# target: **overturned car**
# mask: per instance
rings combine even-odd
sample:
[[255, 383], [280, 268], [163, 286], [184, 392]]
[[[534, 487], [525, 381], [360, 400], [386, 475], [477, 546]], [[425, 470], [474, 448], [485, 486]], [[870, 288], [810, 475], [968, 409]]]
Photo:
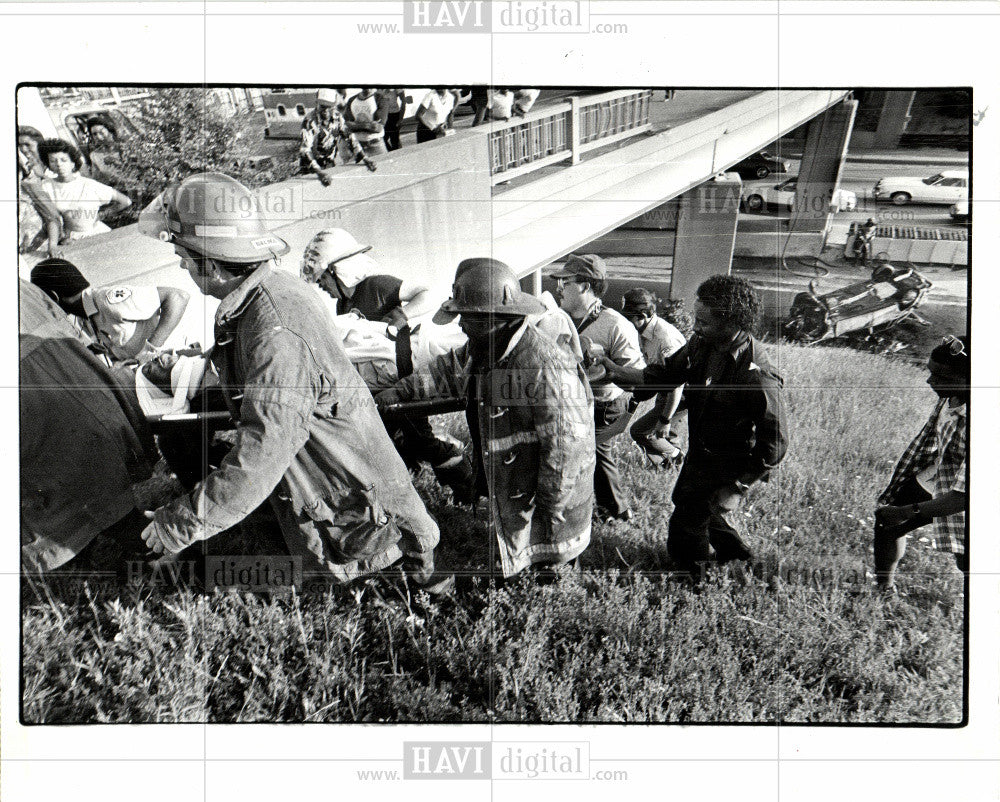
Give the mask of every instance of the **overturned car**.
[[915, 310], [922, 304], [932, 283], [912, 268], [899, 268], [885, 262], [874, 269], [870, 280], [851, 284], [834, 291], [821, 295], [816, 292], [815, 282], [811, 282], [808, 292], [799, 293], [795, 296], [788, 318], [782, 327], [786, 338], [802, 342], [814, 342], [841, 337], [856, 331], [871, 331], [890, 327], [915, 314]]

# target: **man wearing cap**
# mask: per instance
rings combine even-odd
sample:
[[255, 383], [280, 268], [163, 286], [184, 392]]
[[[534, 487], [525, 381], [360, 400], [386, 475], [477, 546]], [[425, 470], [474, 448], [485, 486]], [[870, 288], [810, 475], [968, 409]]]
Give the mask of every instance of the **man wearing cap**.
[[237, 423], [237, 440], [229, 454], [191, 492], [158, 509], [143, 538], [155, 552], [177, 553], [238, 523], [269, 499], [291, 555], [303, 561], [303, 574], [345, 582], [389, 567], [402, 559], [407, 575], [430, 593], [447, 586], [447, 578], [435, 578], [433, 554], [439, 535], [381, 422], [372, 397], [344, 351], [332, 321], [317, 295], [296, 276], [276, 268], [276, 260], [289, 251], [288, 244], [265, 227], [254, 193], [228, 176], [203, 172], [171, 187], [139, 217], [139, 231], [171, 242], [190, 276], [203, 293], [219, 299], [212, 358], [227, 404]]
[[[645, 365], [635, 327], [619, 313], [603, 306], [601, 299], [607, 287], [607, 272], [604, 260], [595, 254], [575, 255], [569, 256], [564, 266], [552, 274], [557, 283], [560, 305], [574, 321], [585, 352], [598, 353], [623, 366], [641, 368]], [[611, 448], [611, 440], [625, 431], [631, 418], [631, 395], [609, 379], [591, 378], [594, 402], [597, 465], [594, 477], [596, 502], [601, 516], [612, 520], [627, 521], [632, 518], [632, 513], [625, 500], [617, 467]]]
[[752, 552], [725, 516], [737, 508], [755, 481], [766, 481], [787, 452], [788, 428], [781, 378], [768, 361], [766, 350], [751, 334], [760, 315], [761, 301], [755, 287], [742, 277], [716, 274], [701, 284], [696, 293], [694, 333], [687, 344], [664, 361], [641, 370], [619, 366], [606, 358], [603, 363], [609, 374], [624, 382], [662, 390], [683, 385], [688, 408], [689, 450], [673, 491], [674, 509], [668, 524], [667, 553], [682, 570], [697, 575], [705, 563], [752, 559]]
[[116, 285], [92, 287], [75, 265], [61, 258], [49, 258], [39, 262], [31, 271], [31, 281], [55, 300], [64, 311], [78, 320], [82, 331], [94, 341], [96, 348], [113, 361], [137, 360], [141, 363], [147, 362], [166, 350], [165, 344], [182, 319], [190, 298], [189, 293], [175, 287]]
[[503, 263], [488, 257], [464, 260], [459, 266], [451, 298], [440, 308], [443, 315], [458, 316], [469, 343], [434, 360], [426, 373], [411, 375], [376, 397], [380, 406], [421, 399], [460, 397], [467, 399], [467, 415], [490, 502], [503, 576], [510, 577], [533, 565], [546, 577], [575, 561], [589, 544], [593, 503], [594, 438], [592, 396], [581, 366], [568, 350], [557, 344], [526, 318], [545, 313], [545, 307], [534, 297], [522, 291], [513, 272]]
[[[645, 288], [636, 288], [625, 292], [623, 299], [623, 316], [633, 324], [639, 333], [642, 352], [647, 365], [662, 364], [686, 343], [684, 336], [671, 324], [656, 314], [656, 297]], [[630, 435], [645, 453], [654, 467], [666, 467], [680, 460], [682, 453], [679, 446], [679, 434], [672, 428], [672, 420], [678, 409], [684, 388], [680, 386], [669, 391], [658, 393], [653, 408], [631, 426]]]
[[316, 107], [303, 118], [299, 154], [300, 171], [304, 173], [314, 172], [325, 186], [331, 182], [327, 171], [336, 165], [339, 146], [343, 143], [357, 163], [364, 162], [370, 171], [376, 170], [374, 163], [369, 159], [355, 135], [347, 128], [340, 109], [344, 98], [334, 89], [320, 89], [317, 93]]
[[[433, 308], [428, 288], [421, 283], [387, 274], [369, 254], [372, 245], [361, 246], [353, 236], [343, 228], [325, 229], [315, 235], [304, 251], [300, 274], [306, 282], [317, 284], [334, 302], [336, 316], [356, 312], [366, 319], [385, 324], [385, 333], [395, 344], [397, 375], [402, 378], [412, 371], [411, 335], [420, 327], [421, 321]], [[437, 436], [428, 420], [420, 417], [393, 422], [389, 431], [407, 464], [415, 467], [424, 460], [431, 465], [439, 482], [452, 488], [458, 497], [465, 500], [471, 492], [472, 473], [460, 444]]]

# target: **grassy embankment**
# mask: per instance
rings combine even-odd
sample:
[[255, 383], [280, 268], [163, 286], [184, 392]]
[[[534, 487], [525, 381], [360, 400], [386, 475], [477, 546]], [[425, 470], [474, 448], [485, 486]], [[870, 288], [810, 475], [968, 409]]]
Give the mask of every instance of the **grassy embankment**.
[[[861, 591], [869, 558], [873, 503], [901, 450], [925, 419], [933, 402], [922, 371], [884, 358], [843, 350], [782, 347], [779, 356], [794, 426], [791, 453], [771, 484], [756, 486], [740, 516], [760, 559], [752, 571], [727, 570], [708, 579], [698, 594], [660, 573], [674, 473], [651, 474], [625, 437], [617, 443], [636, 518], [632, 527], [597, 527], [585, 560], [587, 574], [543, 587], [522, 580], [498, 591], [482, 580], [452, 601], [409, 600], [384, 583], [373, 582], [354, 592], [278, 598], [232, 592], [204, 595], [185, 589], [68, 592], [41, 585], [26, 589], [24, 617], [24, 713], [27, 721], [252, 721], [299, 720], [410, 721], [957, 722], [961, 716], [963, 588], [950, 556], [911, 545], [901, 583], [907, 595], [888, 603]], [[423, 475], [420, 487], [444, 532], [439, 565], [480, 568], [490, 559], [484, 524], [465, 510], [453, 509]]]

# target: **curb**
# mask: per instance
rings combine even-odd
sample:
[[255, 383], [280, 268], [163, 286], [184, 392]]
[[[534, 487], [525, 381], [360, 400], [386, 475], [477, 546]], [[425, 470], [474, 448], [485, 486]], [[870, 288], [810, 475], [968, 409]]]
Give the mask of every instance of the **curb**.
[[944, 157], [940, 158], [924, 156], [903, 157], [887, 156], [853, 155], [847, 155], [845, 162], [860, 163], [907, 164], [915, 164], [942, 165], [962, 167], [968, 167], [969, 161], [967, 157]]

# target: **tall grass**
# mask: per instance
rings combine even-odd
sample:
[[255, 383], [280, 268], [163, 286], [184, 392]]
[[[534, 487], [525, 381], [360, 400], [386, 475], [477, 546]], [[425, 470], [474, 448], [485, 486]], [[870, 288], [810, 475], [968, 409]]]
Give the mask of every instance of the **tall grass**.
[[[934, 400], [919, 369], [883, 358], [849, 351], [782, 346], [778, 356], [794, 426], [790, 455], [770, 483], [755, 486], [739, 516], [759, 557], [753, 566], [714, 572], [695, 590], [663, 573], [663, 558], [673, 473], [650, 473], [625, 437], [616, 443], [637, 516], [632, 526], [596, 527], [583, 574], [541, 587], [525, 577], [500, 588], [477, 577], [455, 598], [433, 601], [381, 580], [321, 594], [272, 597], [228, 591], [203, 594], [187, 588], [116, 588], [94, 583], [74, 592], [43, 582], [26, 583], [24, 594], [23, 716], [27, 722], [224, 721], [471, 721], [875, 722], [954, 723], [962, 716], [963, 585], [949, 557], [914, 545], [907, 554], [900, 598], [883, 601], [866, 590], [874, 501], [901, 450], [923, 422]], [[493, 560], [484, 520], [452, 507], [425, 475], [419, 485], [444, 534], [438, 563], [462, 570], [481, 570]]]

